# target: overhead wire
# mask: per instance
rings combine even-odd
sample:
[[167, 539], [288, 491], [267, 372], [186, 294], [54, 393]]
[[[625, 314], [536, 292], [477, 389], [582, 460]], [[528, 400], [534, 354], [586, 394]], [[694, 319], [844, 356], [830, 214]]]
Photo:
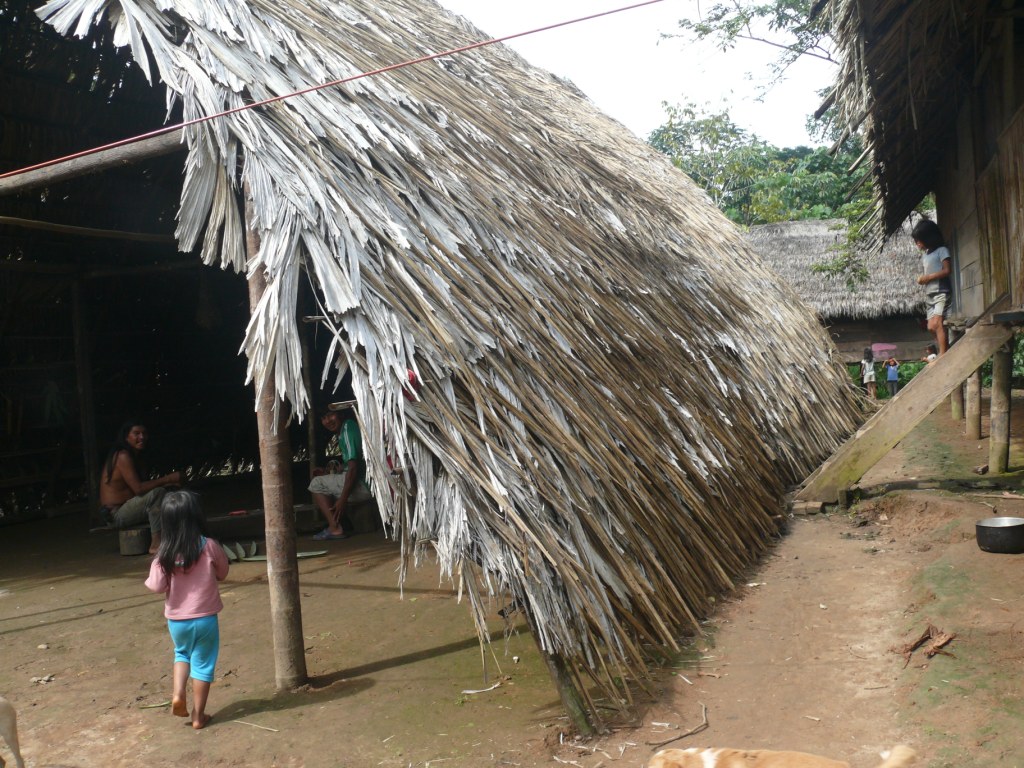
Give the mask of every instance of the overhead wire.
[[645, 0], [633, 4], [486, 40], [389, 65], [288, 93], [272, 97], [209, 115], [202, 116], [127, 138], [0, 174], [0, 180], [53, 166], [66, 162], [164, 135], [187, 127], [303, 95], [418, 64], [474, 50], [495, 44], [555, 29], [660, 3], [665, 0]]

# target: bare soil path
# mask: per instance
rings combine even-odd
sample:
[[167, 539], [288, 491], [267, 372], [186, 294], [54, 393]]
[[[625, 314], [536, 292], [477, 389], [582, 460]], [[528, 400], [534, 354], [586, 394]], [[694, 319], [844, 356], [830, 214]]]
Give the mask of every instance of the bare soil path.
[[[328, 555], [300, 560], [304, 630], [311, 684], [299, 691], [275, 694], [265, 563], [235, 563], [223, 590], [222, 653], [208, 711], [215, 717], [207, 729], [195, 733], [161, 705], [170, 698], [170, 647], [159, 599], [142, 588], [149, 558], [119, 556], [114, 538], [84, 535], [85, 523], [67, 518], [0, 528], [0, 691], [18, 706], [23, 750], [30, 768], [116, 768], [123, 766], [463, 767], [576, 765], [585, 768], [641, 767], [658, 746], [707, 720], [709, 727], [670, 746], [730, 746], [811, 751], [868, 768], [881, 750], [902, 742], [919, 750], [923, 767], [1024, 766], [1024, 620], [1024, 557], [983, 554], [974, 543], [973, 521], [992, 514], [1024, 514], [1024, 492], [1004, 493], [1019, 477], [981, 478], [969, 472], [983, 454], [940, 409], [863, 480], [872, 495], [848, 512], [797, 519], [768, 557], [741, 580], [706, 624], [706, 632], [655, 677], [655, 698], [641, 700], [637, 723], [610, 722], [608, 732], [587, 743], [573, 740], [534, 644], [520, 621], [505, 641], [502, 621], [494, 615], [494, 653], [481, 656], [466, 608], [430, 564], [413, 572], [401, 596], [397, 586], [398, 549], [376, 533], [335, 542], [300, 541], [300, 550], [328, 549]], [[904, 657], [890, 650], [920, 635], [929, 623], [955, 635], [945, 655]], [[1011, 467], [1023, 464], [1016, 441]]]

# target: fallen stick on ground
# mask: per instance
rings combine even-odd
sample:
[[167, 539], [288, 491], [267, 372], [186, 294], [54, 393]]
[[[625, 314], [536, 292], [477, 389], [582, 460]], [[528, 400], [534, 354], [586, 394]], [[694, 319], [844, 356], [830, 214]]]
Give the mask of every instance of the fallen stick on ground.
[[707, 707], [701, 702], [702, 712], [702, 723], [701, 723], [688, 731], [672, 738], [661, 742], [646, 742], [647, 745], [655, 747], [662, 747], [670, 743], [701, 732], [709, 727], [707, 715]]
[[955, 656], [941, 648], [956, 638], [956, 633], [947, 633], [928, 622], [927, 627], [918, 639], [902, 646], [890, 648], [890, 651], [901, 654], [905, 660], [904, 668], [909, 665], [913, 653], [927, 643], [926, 655], [930, 658], [939, 653], [953, 657]]
[[245, 721], [239, 720], [235, 720], [236, 723], [243, 724], [260, 729], [269, 731], [274, 732], [279, 732], [279, 730], [272, 728]]

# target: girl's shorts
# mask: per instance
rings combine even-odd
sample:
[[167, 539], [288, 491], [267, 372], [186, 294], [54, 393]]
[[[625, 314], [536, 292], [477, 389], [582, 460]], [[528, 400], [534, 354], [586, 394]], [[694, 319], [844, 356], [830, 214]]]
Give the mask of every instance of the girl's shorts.
[[927, 319], [937, 316], [944, 318], [949, 310], [948, 293], [942, 292], [934, 294], [929, 294], [927, 298], [928, 305], [927, 314]]
[[217, 614], [185, 620], [168, 620], [168, 628], [174, 644], [175, 662], [184, 662], [190, 664], [190, 675], [193, 679], [213, 683], [216, 663], [219, 651], [219, 626]]

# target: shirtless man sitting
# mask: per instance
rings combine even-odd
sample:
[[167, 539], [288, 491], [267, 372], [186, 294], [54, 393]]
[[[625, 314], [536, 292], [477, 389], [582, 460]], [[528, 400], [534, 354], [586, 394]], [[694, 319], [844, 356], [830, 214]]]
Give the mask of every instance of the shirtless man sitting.
[[139, 463], [140, 453], [144, 449], [147, 437], [146, 429], [143, 425], [130, 421], [121, 426], [117, 439], [107, 456], [100, 479], [100, 516], [103, 523], [119, 528], [125, 528], [140, 525], [148, 521], [151, 533], [150, 553], [155, 554], [159, 546], [161, 529], [160, 514], [160, 505], [167, 486], [180, 485], [183, 477], [180, 471], [149, 480], [142, 481]]

